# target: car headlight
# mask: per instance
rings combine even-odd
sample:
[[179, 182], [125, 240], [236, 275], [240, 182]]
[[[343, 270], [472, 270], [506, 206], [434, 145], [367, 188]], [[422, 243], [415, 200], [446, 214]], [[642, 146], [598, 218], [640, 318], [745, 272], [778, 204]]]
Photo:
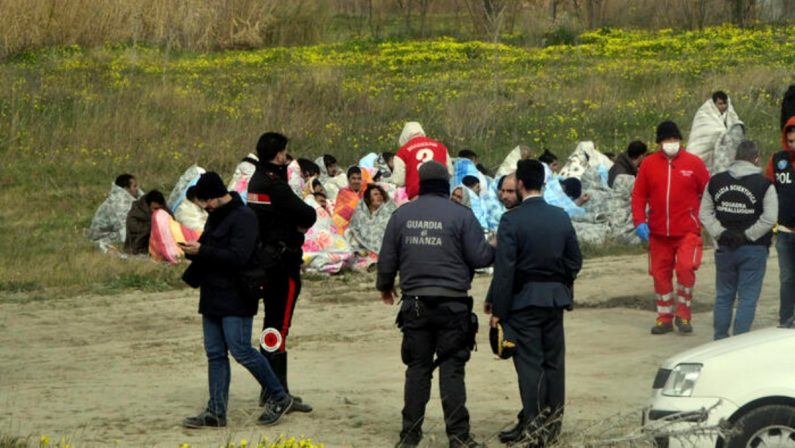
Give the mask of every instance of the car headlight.
[[696, 383], [700, 375], [702, 364], [678, 364], [673, 370], [669, 376], [661, 393], [666, 396], [687, 397], [692, 395]]

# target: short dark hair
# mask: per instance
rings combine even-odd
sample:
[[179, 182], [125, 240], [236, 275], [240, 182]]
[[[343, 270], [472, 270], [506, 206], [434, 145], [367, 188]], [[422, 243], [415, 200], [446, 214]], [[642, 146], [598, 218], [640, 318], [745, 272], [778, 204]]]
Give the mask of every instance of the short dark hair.
[[718, 90], [719, 91], [715, 91], [712, 95], [712, 101], [715, 102], [720, 99], [721, 100], [728, 103], [728, 96], [724, 91]]
[[388, 200], [387, 194], [383, 187], [377, 184], [369, 184], [365, 190], [363, 199], [366, 205], [370, 206], [371, 200], [370, 195], [372, 190], [378, 190], [382, 195], [385, 201]]
[[791, 125], [791, 126], [786, 127], [784, 131], [785, 136], [790, 133], [795, 132], [795, 125]]
[[757, 143], [751, 140], [742, 140], [739, 144], [736, 151], [735, 159], [754, 163], [760, 154]]
[[269, 162], [273, 160], [279, 152], [281, 152], [285, 150], [289, 141], [287, 137], [282, 134], [274, 132], [266, 132], [259, 137], [256, 148], [258, 156], [263, 162]]
[[508, 175], [504, 175], [500, 177], [499, 176], [496, 187], [498, 192], [501, 190], [505, 179], [507, 176]]
[[195, 200], [196, 198], [196, 186], [194, 185], [189, 187], [186, 191], [186, 198], [191, 201]]
[[383, 152], [382, 155], [384, 162], [387, 163], [393, 159], [395, 155], [395, 153], [391, 152]]
[[147, 205], [151, 205], [152, 203], [156, 203], [166, 206], [166, 201], [164, 195], [160, 191], [156, 190], [152, 190], [144, 195], [144, 201]]
[[475, 176], [467, 175], [462, 180], [463, 185], [467, 187], [468, 188], [474, 188], [475, 186], [480, 184], [480, 180]]
[[557, 156], [547, 149], [545, 149], [543, 154], [538, 158], [538, 161], [548, 164], [548, 165], [558, 160]]
[[316, 175], [320, 174], [320, 169], [318, 165], [314, 162], [308, 159], [300, 158], [296, 160], [301, 170], [302, 174], [309, 176]]
[[129, 188], [132, 182], [135, 178], [136, 177], [131, 174], [126, 173], [120, 175], [115, 179], [114, 184], [122, 188]]
[[362, 173], [361, 169], [357, 166], [354, 165], [354, 166], [349, 167], [347, 171], [347, 176], [349, 179], [352, 175], [357, 174], [361, 175]]
[[312, 187], [313, 189], [319, 186], [320, 187], [324, 189], [325, 189], [322, 184], [318, 179], [314, 179], [312, 183]]
[[326, 168], [327, 167], [338, 163], [336, 158], [333, 155], [329, 154], [324, 154], [323, 157], [323, 162]]
[[647, 152], [648, 148], [644, 142], [637, 140], [630, 142], [627, 148], [627, 153], [630, 158], [634, 160], [643, 155]]
[[567, 196], [573, 200], [578, 199], [582, 194], [582, 184], [580, 180], [574, 177], [570, 177], [560, 181], [561, 186]]
[[471, 160], [473, 160], [477, 158], [477, 154], [473, 151], [471, 149], [466, 148], [462, 149], [458, 152], [458, 158], [463, 158]]
[[525, 160], [521, 160], [517, 163], [516, 180], [522, 182], [526, 190], [538, 190], [540, 191], [544, 184], [545, 174], [545, 170], [543, 164], [538, 160], [529, 159]]

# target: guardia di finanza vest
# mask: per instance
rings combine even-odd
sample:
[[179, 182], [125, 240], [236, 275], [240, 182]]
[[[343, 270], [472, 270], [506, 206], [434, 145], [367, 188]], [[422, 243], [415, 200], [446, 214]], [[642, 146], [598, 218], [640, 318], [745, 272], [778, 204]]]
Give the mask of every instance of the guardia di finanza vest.
[[[708, 190], [714, 202], [716, 217], [723, 226], [729, 230], [744, 232], [754, 224], [762, 214], [765, 195], [771, 184], [769, 180], [760, 174], [751, 175], [736, 179], [727, 172], [723, 172], [714, 176], [710, 182]], [[773, 232], [769, 232], [751, 244], [769, 246]]]
[[773, 168], [775, 180], [774, 184], [777, 192], [779, 205], [778, 224], [791, 228], [795, 228], [795, 171], [790, 160], [790, 155], [788, 151], [780, 151], [773, 156]]

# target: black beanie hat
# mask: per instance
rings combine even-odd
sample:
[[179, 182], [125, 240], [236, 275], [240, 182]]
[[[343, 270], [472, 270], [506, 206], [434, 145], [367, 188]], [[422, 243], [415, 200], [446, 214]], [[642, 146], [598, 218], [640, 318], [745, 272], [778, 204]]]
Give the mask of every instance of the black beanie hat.
[[197, 199], [201, 200], [205, 200], [223, 197], [229, 193], [227, 189], [219, 175], [215, 172], [207, 172], [201, 175], [195, 187], [195, 194]]
[[667, 120], [659, 124], [656, 131], [656, 143], [659, 143], [664, 140], [673, 137], [675, 137], [682, 141], [682, 136], [677, 125], [673, 121]]

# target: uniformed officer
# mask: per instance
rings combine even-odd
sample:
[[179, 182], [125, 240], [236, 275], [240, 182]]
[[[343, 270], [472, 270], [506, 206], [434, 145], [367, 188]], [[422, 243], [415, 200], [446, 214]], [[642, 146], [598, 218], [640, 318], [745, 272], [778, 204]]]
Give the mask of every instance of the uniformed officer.
[[795, 315], [795, 116], [788, 117], [782, 116], [782, 149], [771, 156], [765, 174], [774, 184], [778, 197], [778, 213], [776, 241], [776, 247], [778, 256], [780, 287], [780, 302], [779, 317], [781, 325], [790, 323]]
[[[301, 290], [300, 269], [303, 257], [302, 248], [306, 231], [316, 222], [316, 211], [295, 195], [287, 181], [287, 137], [279, 133], [269, 132], [262, 135], [257, 144], [259, 163], [248, 185], [247, 202], [257, 215], [260, 239], [264, 249], [261, 257], [266, 273], [267, 281], [263, 297], [265, 310], [264, 329], [271, 331], [276, 341], [271, 351], [262, 349], [285, 390], [289, 391], [287, 383], [287, 360], [286, 339], [289, 332], [296, 303]], [[308, 413], [313, 409], [299, 397], [295, 397], [295, 403], [291, 410]], [[268, 398], [263, 390], [259, 405], [264, 406]]]
[[402, 429], [397, 447], [416, 447], [421, 439], [425, 408], [430, 396], [432, 372], [438, 365], [443, 410], [450, 447], [481, 447], [470, 435], [469, 416], [466, 406], [465, 365], [469, 359], [477, 324], [472, 319], [472, 298], [468, 295], [474, 270], [489, 266], [494, 259], [494, 250], [484, 239], [482, 230], [472, 211], [449, 200], [449, 173], [443, 165], [429, 160], [419, 168], [419, 198], [397, 209], [388, 223], [379, 257], [377, 285], [385, 304], [394, 304], [395, 275], [400, 271], [402, 302], [398, 316], [398, 323], [403, 332], [401, 355], [406, 367]]
[[778, 216], [778, 198], [772, 183], [760, 173], [758, 145], [753, 141], [743, 140], [737, 147], [735, 159], [726, 171], [717, 174], [711, 178], [701, 202], [700, 219], [711, 236], [717, 240], [719, 246], [715, 252], [716, 282], [716, 295], [714, 309], [714, 336], [716, 340], [728, 337], [731, 328], [733, 307], [736, 299], [737, 305], [732, 334], [736, 335], [750, 331], [764, 278], [769, 250], [773, 234], [771, 230]]
[[581, 267], [582, 261], [575, 231], [567, 214], [562, 209], [545, 203], [541, 192], [545, 176], [543, 163], [535, 160], [518, 161], [516, 177], [523, 204], [504, 214], [499, 225], [494, 275], [491, 289], [492, 311], [491, 326], [495, 327], [501, 322], [511, 327], [516, 344], [516, 351], [513, 357], [518, 377], [522, 406], [518, 424], [512, 429], [501, 433], [500, 440], [506, 443], [535, 440], [537, 446], [556, 438], [559, 433], [565, 395], [563, 310], [573, 308], [573, 282]]

